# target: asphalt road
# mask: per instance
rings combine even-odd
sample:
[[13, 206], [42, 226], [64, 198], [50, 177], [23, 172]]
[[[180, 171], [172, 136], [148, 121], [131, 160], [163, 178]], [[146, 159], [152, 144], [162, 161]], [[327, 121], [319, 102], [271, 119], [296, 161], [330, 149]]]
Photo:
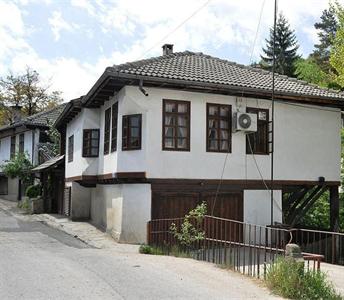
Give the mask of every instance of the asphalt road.
[[120, 299], [246, 299], [250, 298], [261, 299], [274, 298], [265, 288], [252, 280], [239, 274], [220, 269], [210, 264], [187, 259], [159, 256], [142, 255], [137, 253], [137, 246], [116, 244], [112, 249], [95, 249], [61, 231], [49, 227], [37, 221], [24, 221], [8, 212], [0, 209], [0, 299]]

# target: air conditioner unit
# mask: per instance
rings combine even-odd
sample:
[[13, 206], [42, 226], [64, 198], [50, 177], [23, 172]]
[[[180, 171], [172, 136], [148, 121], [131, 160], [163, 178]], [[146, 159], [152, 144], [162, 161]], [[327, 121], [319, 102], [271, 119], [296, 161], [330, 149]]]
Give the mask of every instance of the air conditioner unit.
[[256, 114], [244, 113], [236, 112], [238, 113], [234, 113], [233, 122], [233, 130], [234, 132], [238, 131], [251, 132], [256, 132], [257, 130], [257, 116]]

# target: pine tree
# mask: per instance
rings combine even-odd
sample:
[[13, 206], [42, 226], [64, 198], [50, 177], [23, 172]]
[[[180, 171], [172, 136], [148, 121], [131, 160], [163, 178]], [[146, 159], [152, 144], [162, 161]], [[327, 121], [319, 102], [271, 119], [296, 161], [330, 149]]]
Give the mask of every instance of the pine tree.
[[333, 43], [336, 33], [338, 26], [338, 21], [336, 15], [336, 10], [334, 6], [330, 3], [330, 7], [322, 12], [321, 21], [314, 24], [314, 26], [318, 31], [319, 42], [321, 43], [314, 45], [315, 49], [311, 55], [311, 56], [324, 72], [331, 72], [331, 67], [329, 62], [330, 56], [331, 47]]
[[[286, 18], [280, 13], [276, 25], [276, 32], [275, 55], [275, 71], [281, 74], [289, 76], [294, 76], [294, 64], [299, 57], [297, 51], [299, 47], [294, 30], [291, 30], [288, 22]], [[269, 39], [266, 39], [266, 48], [262, 49], [265, 55], [261, 55], [261, 67], [265, 69], [272, 70], [273, 58], [273, 45], [274, 31], [271, 27]]]

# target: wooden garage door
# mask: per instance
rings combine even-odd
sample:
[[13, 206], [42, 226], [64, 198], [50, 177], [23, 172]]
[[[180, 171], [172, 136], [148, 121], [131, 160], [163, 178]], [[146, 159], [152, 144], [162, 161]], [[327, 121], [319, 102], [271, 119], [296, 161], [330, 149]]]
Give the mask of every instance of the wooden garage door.
[[215, 193], [186, 193], [164, 192], [153, 192], [152, 197], [152, 219], [159, 219], [183, 217], [191, 210], [204, 200], [207, 204], [208, 210], [207, 214], [219, 217], [241, 221], [243, 220], [243, 200], [242, 193], [238, 192], [228, 193], [222, 193], [218, 194], [215, 202]]
[[152, 195], [152, 219], [157, 219], [176, 218], [183, 217], [191, 210], [196, 207], [199, 202], [199, 193], [186, 193], [164, 192], [154, 192]]

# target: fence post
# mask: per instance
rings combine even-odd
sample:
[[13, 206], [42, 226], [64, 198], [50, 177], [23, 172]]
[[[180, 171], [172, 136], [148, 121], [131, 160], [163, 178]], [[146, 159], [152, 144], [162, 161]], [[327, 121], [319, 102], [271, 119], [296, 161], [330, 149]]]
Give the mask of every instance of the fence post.
[[147, 244], [150, 245], [151, 243], [151, 223], [149, 220], [147, 223]]

